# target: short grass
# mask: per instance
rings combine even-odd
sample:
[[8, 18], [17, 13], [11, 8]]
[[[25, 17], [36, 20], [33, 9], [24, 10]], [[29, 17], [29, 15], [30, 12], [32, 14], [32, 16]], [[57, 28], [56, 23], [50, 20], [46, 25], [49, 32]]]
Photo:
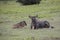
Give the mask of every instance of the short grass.
[[[16, 1], [6, 1], [8, 2], [4, 1], [5, 2], [1, 1], [0, 2], [0, 40], [60, 40], [60, 26], [59, 28], [60, 24], [60, 0], [42, 0], [40, 4], [38, 5], [30, 5], [24, 6], [20, 4], [15, 2]], [[50, 28], [48, 29], [42, 29], [34, 30], [32, 29], [31, 31], [30, 26], [30, 21], [31, 21], [28, 16], [30, 15], [38, 15], [39, 19], [44, 20], [48, 20], [51, 24], [52, 25], [56, 28], [52, 29]], [[13, 25], [21, 21], [22, 21], [25, 20], [26, 21], [28, 25], [21, 29], [12, 29]]]

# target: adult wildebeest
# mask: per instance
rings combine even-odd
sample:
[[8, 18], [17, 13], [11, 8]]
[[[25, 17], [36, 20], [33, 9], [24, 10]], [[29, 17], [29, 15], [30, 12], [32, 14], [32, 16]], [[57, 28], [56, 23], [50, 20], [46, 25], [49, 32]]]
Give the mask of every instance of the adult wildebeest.
[[22, 3], [24, 5], [28, 5], [35, 4], [39, 4], [41, 0], [17, 0], [16, 2]]
[[[50, 23], [47, 21], [38, 21], [37, 17], [39, 16], [30, 16], [28, 17], [32, 20], [31, 25], [31, 30], [34, 26], [34, 29], [45, 28], [49, 28], [50, 26]], [[50, 27], [52, 28], [53, 28], [55, 27]]]
[[16, 28], [21, 28], [27, 25], [25, 21], [22, 21], [18, 23], [13, 25], [14, 27], [13, 26], [14, 30]]

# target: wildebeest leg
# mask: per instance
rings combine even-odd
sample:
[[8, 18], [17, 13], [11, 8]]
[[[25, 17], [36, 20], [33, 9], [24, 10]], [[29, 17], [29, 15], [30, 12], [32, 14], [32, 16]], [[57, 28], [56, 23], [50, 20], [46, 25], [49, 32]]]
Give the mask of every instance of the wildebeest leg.
[[33, 27], [33, 23], [31, 23], [31, 30]]
[[32, 26], [31, 24], [31, 28], [32, 30]]
[[36, 25], [31, 24], [31, 29], [34, 28], [32, 29], [36, 29]]
[[34, 29], [36, 29], [36, 26], [34, 26]]
[[36, 23], [35, 25], [34, 23], [34, 29], [37, 29], [38, 28]]

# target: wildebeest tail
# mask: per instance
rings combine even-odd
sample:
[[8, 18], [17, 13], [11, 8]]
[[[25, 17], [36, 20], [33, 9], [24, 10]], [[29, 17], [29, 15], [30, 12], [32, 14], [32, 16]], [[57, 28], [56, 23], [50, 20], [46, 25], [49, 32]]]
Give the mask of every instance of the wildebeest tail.
[[54, 27], [55, 26], [51, 26], [52, 30]]

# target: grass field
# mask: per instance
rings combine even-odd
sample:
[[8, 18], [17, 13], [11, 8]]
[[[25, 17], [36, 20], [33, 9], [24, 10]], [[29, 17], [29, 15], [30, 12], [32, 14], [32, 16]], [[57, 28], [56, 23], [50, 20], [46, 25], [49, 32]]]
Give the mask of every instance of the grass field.
[[[20, 4], [15, 2], [16, 1], [6, 1], [8, 2], [4, 1], [0, 1], [0, 40], [60, 40], [60, 0], [42, 0], [40, 4], [38, 5], [30, 5], [24, 6]], [[30, 15], [38, 15], [40, 21], [41, 20], [48, 20], [53, 27], [54, 25], [54, 29], [48, 28], [50, 29], [42, 29], [34, 30], [32, 29], [31, 31], [30, 26], [30, 22], [31, 24], [30, 20], [31, 21], [28, 16]], [[22, 21], [25, 20], [26, 21], [28, 25], [21, 29], [12, 29], [13, 25], [21, 21]]]

